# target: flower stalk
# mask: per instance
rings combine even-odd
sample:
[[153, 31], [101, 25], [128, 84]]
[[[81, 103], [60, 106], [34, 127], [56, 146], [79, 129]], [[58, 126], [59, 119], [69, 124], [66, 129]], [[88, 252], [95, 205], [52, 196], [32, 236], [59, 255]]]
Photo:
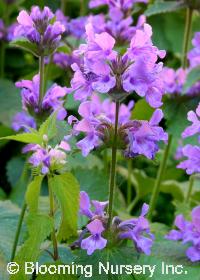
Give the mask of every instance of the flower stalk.
[[112, 221], [113, 215], [113, 210], [114, 198], [115, 190], [116, 172], [117, 154], [117, 147], [118, 129], [118, 122], [119, 116], [120, 102], [118, 101], [116, 101], [115, 114], [115, 121], [114, 136], [112, 146], [112, 153], [111, 164], [110, 173], [109, 192], [109, 196], [108, 215], [108, 229], [110, 229]]
[[21, 230], [22, 225], [24, 218], [27, 207], [27, 205], [24, 201], [24, 203], [21, 210], [20, 216], [18, 221], [17, 230], [16, 232], [14, 241], [11, 255], [11, 263], [14, 259], [16, 254], [16, 251], [18, 243]]
[[189, 203], [193, 188], [194, 184], [195, 176], [193, 175], [191, 175], [189, 179], [189, 186], [187, 194], [185, 199], [185, 203]]
[[158, 172], [155, 184], [153, 191], [153, 193], [150, 202], [150, 207], [148, 215], [148, 217], [151, 221], [153, 214], [154, 210], [156, 206], [157, 199], [160, 191], [160, 188], [162, 181], [165, 170], [166, 170], [167, 162], [169, 155], [170, 150], [172, 141], [172, 137], [173, 136], [169, 135], [168, 145], [166, 147], [164, 153], [164, 155], [161, 162]]
[[190, 8], [188, 8], [186, 12], [186, 17], [185, 28], [184, 35], [183, 48], [182, 61], [182, 65], [183, 69], [187, 68], [188, 61], [187, 59], [187, 55], [189, 47], [190, 40], [192, 28], [192, 22], [193, 10]]
[[53, 245], [53, 253], [54, 259], [55, 261], [59, 259], [58, 249], [58, 245], [57, 242], [55, 226], [54, 221], [54, 198], [52, 190], [49, 182], [49, 177], [48, 179], [49, 193], [50, 209], [49, 215], [53, 220], [53, 229], [51, 234], [51, 238]]
[[42, 54], [39, 59], [39, 68], [40, 80], [39, 95], [39, 104], [41, 105], [44, 95], [44, 90], [45, 82], [44, 78], [45, 70], [44, 57]]
[[129, 159], [127, 164], [128, 166], [128, 175], [127, 190], [127, 203], [129, 206], [132, 200], [132, 185], [131, 181], [132, 167], [132, 161], [133, 160]]

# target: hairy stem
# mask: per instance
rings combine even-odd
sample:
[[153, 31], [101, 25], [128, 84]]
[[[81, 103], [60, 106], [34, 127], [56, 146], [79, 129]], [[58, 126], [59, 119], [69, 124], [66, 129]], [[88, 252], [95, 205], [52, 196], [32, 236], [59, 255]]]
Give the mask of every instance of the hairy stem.
[[193, 10], [190, 8], [188, 8], [186, 12], [186, 19], [185, 26], [184, 37], [183, 46], [182, 61], [182, 65], [183, 69], [187, 68], [188, 64], [187, 55], [189, 47], [191, 35], [192, 27], [192, 22]]
[[5, 43], [2, 41], [0, 44], [0, 78], [4, 78], [5, 58]]
[[11, 255], [11, 263], [14, 259], [16, 254], [16, 251], [19, 239], [20, 234], [23, 221], [27, 207], [27, 205], [24, 201], [24, 203], [21, 210], [20, 216], [18, 221], [17, 230], [16, 232], [14, 241]]
[[40, 80], [39, 95], [39, 102], [40, 106], [41, 106], [44, 95], [44, 87], [45, 83], [44, 78], [45, 71], [44, 56], [40, 56], [39, 61], [39, 68]]
[[[56, 235], [55, 225], [53, 225], [53, 229], [51, 234], [51, 238], [53, 245], [53, 253], [54, 259], [55, 261], [59, 259], [58, 251], [58, 247]], [[49, 189], [49, 193], [50, 207], [50, 211], [49, 216], [52, 217], [52, 218], [54, 222], [54, 198], [52, 190], [50, 185], [48, 182]]]
[[152, 217], [154, 210], [156, 206], [156, 204], [160, 190], [160, 188], [162, 181], [165, 170], [166, 170], [167, 162], [170, 150], [172, 141], [172, 138], [170, 134], [169, 136], [168, 143], [165, 149], [163, 158], [162, 159], [160, 166], [158, 171], [156, 180], [152, 195], [150, 203], [150, 207], [148, 217], [150, 219], [152, 219]]
[[114, 137], [112, 145], [112, 153], [111, 164], [110, 173], [109, 192], [109, 197], [108, 216], [108, 229], [110, 229], [112, 221], [113, 215], [113, 210], [114, 198], [115, 188], [116, 170], [116, 164], [117, 160], [116, 158], [117, 154], [117, 150], [118, 126], [119, 110], [120, 106], [120, 102], [116, 100], [115, 119]]
[[132, 166], [132, 160], [130, 159], [129, 158], [127, 163], [128, 167], [128, 175], [127, 190], [127, 203], [129, 206], [132, 200], [132, 184], [131, 180]]
[[193, 188], [194, 184], [194, 179], [195, 179], [194, 175], [191, 175], [189, 181], [189, 186], [187, 194], [185, 199], [185, 203], [189, 203]]

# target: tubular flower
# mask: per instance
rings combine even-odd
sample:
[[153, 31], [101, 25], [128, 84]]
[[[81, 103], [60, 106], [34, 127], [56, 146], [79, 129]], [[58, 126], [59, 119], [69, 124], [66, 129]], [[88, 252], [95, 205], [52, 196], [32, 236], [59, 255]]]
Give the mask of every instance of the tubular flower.
[[30, 131], [29, 128], [33, 128], [36, 129], [36, 124], [34, 118], [28, 115], [27, 112], [18, 112], [14, 117], [12, 121], [12, 127], [15, 131], [24, 130], [25, 132], [29, 132]]
[[19, 82], [16, 83], [16, 87], [21, 88], [21, 92], [23, 109], [27, 111], [34, 116], [41, 115], [41, 113], [46, 112], [47, 115], [50, 115], [53, 111], [57, 111], [58, 112], [57, 119], [62, 120], [66, 117], [67, 113], [63, 106], [64, 101], [63, 100], [63, 99], [66, 95], [68, 93], [67, 88], [58, 86], [57, 84], [52, 85], [47, 91], [42, 100], [41, 104], [40, 105], [39, 98], [39, 75], [35, 75], [37, 76], [34, 76], [32, 81], [28, 80], [23, 80]]
[[75, 99], [82, 100], [86, 100], [95, 91], [101, 93], [108, 93], [116, 100], [122, 99], [132, 92], [136, 92], [139, 95], [146, 98], [147, 102], [153, 107], [158, 107], [162, 105], [163, 86], [162, 79], [160, 79], [160, 74], [162, 70], [162, 63], [156, 63], [158, 56], [162, 58], [166, 55], [164, 51], [160, 51], [153, 45], [151, 40], [152, 32], [150, 25], [144, 24], [144, 30], [137, 29], [134, 34], [129, 48], [127, 50], [122, 56], [114, 50], [115, 40], [112, 36], [105, 32], [99, 34], [95, 34], [92, 25], [88, 24], [86, 27], [87, 43], [80, 46], [79, 50], [75, 51], [75, 55], [83, 56], [83, 61], [81, 65], [75, 64], [71, 66], [75, 73], [71, 83], [72, 89], [75, 93]]
[[191, 215], [192, 219], [191, 221], [186, 221], [183, 216], [184, 215], [178, 215], [175, 220], [175, 224], [178, 229], [179, 230], [174, 230], [170, 231], [166, 238], [171, 240], [178, 241], [182, 241], [184, 245], [185, 244], [189, 242], [190, 246], [186, 251], [186, 256], [193, 262], [200, 261], [200, 206], [196, 206], [192, 211]]
[[[81, 232], [78, 239], [71, 246], [71, 248], [77, 248], [81, 247], [82, 249], [87, 250], [87, 254], [90, 255], [97, 250], [101, 250], [105, 248], [108, 242], [104, 237], [104, 233], [107, 229], [108, 218], [105, 212], [105, 209], [109, 202], [92, 201], [91, 204], [90, 199], [86, 192], [80, 192], [80, 209], [79, 213], [90, 219], [87, 225]], [[150, 232], [149, 222], [145, 217], [148, 212], [149, 208], [147, 204], [143, 204], [141, 215], [137, 218], [129, 220], [123, 221], [118, 217], [114, 217], [112, 223], [112, 236], [115, 241], [115, 245], [120, 242], [121, 239], [131, 239], [133, 242], [137, 251], [140, 253], [144, 253], [148, 255], [151, 253], [151, 249], [153, 242], [154, 236]], [[110, 239], [109, 242], [113, 242]]]
[[38, 48], [38, 55], [48, 55], [53, 52], [58, 46], [61, 39], [61, 35], [64, 33], [65, 29], [64, 25], [63, 25], [58, 21], [54, 21], [54, 15], [50, 9], [46, 6], [42, 11], [38, 6], [33, 6], [29, 15], [25, 10], [20, 12], [18, 18], [17, 16], [18, 25], [15, 30], [14, 34], [15, 38], [21, 37], [25, 38], [31, 42], [36, 44]]

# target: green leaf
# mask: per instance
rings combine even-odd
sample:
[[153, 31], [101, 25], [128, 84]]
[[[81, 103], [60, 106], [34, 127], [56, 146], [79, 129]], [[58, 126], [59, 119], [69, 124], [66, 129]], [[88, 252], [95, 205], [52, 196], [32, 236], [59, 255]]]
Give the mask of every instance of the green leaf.
[[108, 199], [108, 191], [109, 175], [103, 170], [99, 170], [96, 168], [91, 169], [88, 171], [87, 169], [83, 169], [79, 168], [74, 171], [75, 176], [79, 182], [82, 191], [86, 191], [90, 197], [90, 199], [105, 201]]
[[18, 220], [20, 213], [20, 208], [13, 204], [9, 201], [0, 201], [0, 255], [4, 257], [7, 262], [9, 261], [12, 248], [14, 240], [15, 234], [17, 228]]
[[184, 8], [185, 6], [182, 1], [166, 1], [166, 2], [161, 0], [149, 5], [146, 11], [145, 10], [145, 15], [149, 17], [150, 16], [163, 13], [171, 12], [179, 10]]
[[86, 157], [83, 157], [81, 153], [78, 153], [73, 155], [69, 155], [67, 159], [70, 169], [74, 169], [75, 170], [79, 168], [90, 170], [95, 168], [103, 170], [103, 162], [96, 156], [92, 154], [90, 154]]
[[187, 79], [185, 84], [184, 85], [184, 93], [188, 93], [187, 92], [196, 82], [200, 81], [200, 67], [195, 67], [197, 68], [192, 69], [187, 76]]
[[26, 196], [26, 202], [29, 207], [29, 211], [32, 213], [37, 213], [38, 209], [38, 202], [40, 194], [41, 187], [42, 181], [44, 177], [45, 176], [35, 176], [34, 180], [29, 184], [27, 189]]
[[[20, 90], [15, 87], [14, 83], [8, 80], [2, 79], [0, 79], [0, 122], [4, 125], [10, 128], [13, 117], [17, 112], [21, 111], [21, 103]], [[0, 136], [4, 136], [6, 135], [1, 135], [2, 131], [0, 134]]]
[[79, 208], [79, 185], [75, 177], [70, 173], [64, 173], [66, 174], [56, 175], [54, 176], [49, 178], [49, 185], [56, 197], [60, 205], [62, 212], [62, 219], [58, 235], [58, 239], [63, 240], [65, 240], [74, 235], [75, 237], [77, 234], [78, 210]]
[[29, 279], [29, 275], [25, 275], [25, 269], [24, 271], [25, 262], [36, 262], [40, 253], [41, 247], [42, 242], [49, 236], [52, 231], [53, 227], [53, 223], [52, 219], [48, 216], [36, 214], [30, 214], [27, 219], [28, 233], [29, 231], [29, 237], [20, 249], [15, 259], [15, 261], [19, 264], [20, 268], [19, 272], [16, 274], [11, 276], [10, 280], [24, 280]]
[[0, 188], [0, 200], [4, 200], [6, 197], [6, 195], [4, 191]]
[[[92, 279], [99, 280], [129, 280], [134, 279], [133, 276], [124, 274], [122, 275], [111, 274], [111, 273], [107, 274], [102, 270], [100, 276], [99, 269], [99, 263], [101, 262], [106, 268], [107, 264], [108, 261], [111, 267], [112, 264], [115, 268], [115, 265], [132, 265], [136, 262], [137, 256], [137, 254], [134, 248], [126, 246], [127, 247], [111, 248], [105, 248], [104, 250], [100, 251], [95, 251], [92, 256], [88, 256], [86, 252], [82, 250], [78, 252], [78, 256], [76, 262], [78, 264], [84, 265], [84, 266], [89, 264], [92, 265], [93, 271]], [[80, 275], [80, 280], [83, 280], [88, 279], [85, 275]]]
[[[155, 184], [155, 179], [147, 176], [144, 172], [136, 169], [133, 169], [131, 177], [131, 181], [135, 189], [138, 199], [140, 199], [152, 192], [153, 189]], [[162, 182], [160, 190], [161, 192], [170, 194], [176, 199], [180, 201], [184, 200], [184, 194], [181, 185], [177, 181], [169, 180], [168, 181], [164, 181]], [[121, 175], [127, 179], [128, 177], [128, 171], [126, 168], [122, 167], [118, 167], [118, 171], [120, 175]]]
[[38, 48], [36, 44], [32, 43], [26, 39], [24, 38], [21, 38], [14, 40], [11, 42], [10, 41], [10, 46], [12, 47], [16, 47], [29, 52], [33, 54], [33, 55], [37, 57], [39, 56], [38, 52]]
[[42, 123], [39, 129], [39, 134], [40, 134], [42, 138], [44, 134], [48, 136], [48, 140], [50, 140], [55, 136], [57, 131], [56, 124], [57, 112], [55, 112], [51, 114], [44, 123]]
[[[155, 271], [151, 279], [149, 272], [144, 275], [134, 275], [136, 280], [145, 280], [149, 279], [156, 280], [160, 279], [165, 280], [189, 280], [187, 279], [199, 280], [199, 275], [200, 267], [199, 263], [191, 263], [186, 257], [185, 252], [188, 247], [180, 242], [164, 240], [163, 237], [159, 241], [155, 241], [152, 250], [152, 254], [149, 256], [142, 254], [138, 261], [138, 265], [143, 265], [147, 264], [152, 266], [155, 265], [156, 267]], [[166, 264], [164, 265], [182, 266], [183, 270], [183, 274], [174, 274], [170, 273], [162, 272], [162, 263]]]
[[43, 140], [41, 136], [39, 134], [35, 133], [23, 133], [15, 135], [14, 135], [3, 137], [0, 138], [0, 140], [13, 140], [19, 142], [26, 143], [39, 144], [41, 145]]
[[135, 105], [132, 112], [132, 117], [130, 118], [137, 120], [149, 120], [151, 117], [154, 111], [154, 109], [150, 107], [148, 103], [143, 99], [140, 99]]
[[71, 50], [69, 46], [65, 45], [63, 45], [59, 46], [56, 50], [56, 52], [61, 52], [67, 54], [71, 54], [72, 51]]
[[[12, 135], [13, 131], [13, 130], [6, 126], [0, 124], [0, 137], [4, 137], [10, 135]], [[4, 146], [6, 144], [6, 140], [5, 142], [0, 142], [0, 148]]]
[[21, 157], [13, 157], [12, 159], [7, 162], [6, 168], [6, 172], [7, 178], [12, 187], [13, 187], [17, 184], [16, 183], [20, 178], [21, 174], [22, 174], [25, 162]]

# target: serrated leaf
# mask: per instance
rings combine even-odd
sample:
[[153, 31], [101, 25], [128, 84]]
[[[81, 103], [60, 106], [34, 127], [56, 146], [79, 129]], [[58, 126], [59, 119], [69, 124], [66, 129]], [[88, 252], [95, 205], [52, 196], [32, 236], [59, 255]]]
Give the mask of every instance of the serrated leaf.
[[12, 47], [16, 47], [29, 52], [33, 54], [33, 55], [37, 57], [39, 56], [38, 52], [38, 48], [36, 44], [32, 43], [26, 39], [24, 38], [19, 38], [15, 40], [14, 39], [11, 43], [10, 41], [10, 46]]
[[79, 185], [75, 177], [70, 173], [65, 173], [63, 174], [54, 176], [49, 178], [49, 185], [56, 197], [60, 205], [62, 212], [62, 219], [60, 227], [58, 234], [58, 239], [61, 240], [65, 240], [72, 236], [76, 236], [77, 232], [78, 215], [79, 205]]
[[200, 67], [195, 67], [197, 68], [192, 69], [187, 76], [187, 79], [185, 84], [184, 85], [184, 93], [188, 93], [187, 92], [196, 82], [200, 81]]
[[30, 214], [27, 219], [27, 223], [29, 235], [29, 237], [20, 249], [15, 259], [15, 261], [19, 264], [20, 268], [19, 272], [16, 274], [11, 276], [10, 280], [26, 280], [30, 278], [30, 275], [25, 275], [25, 262], [36, 262], [40, 253], [40, 248], [43, 241], [49, 236], [52, 231], [53, 227], [53, 223], [52, 219], [48, 216], [36, 214]]
[[15, 135], [14, 135], [3, 137], [0, 138], [0, 140], [13, 140], [19, 142], [26, 143], [39, 144], [41, 145], [43, 140], [41, 136], [39, 134], [35, 133], [23, 133]]
[[148, 103], [143, 99], [142, 99], [138, 101], [135, 105], [132, 111], [132, 115], [131, 118], [137, 120], [149, 120], [151, 117], [154, 111], [154, 109], [150, 107]]
[[40, 193], [42, 181], [44, 177], [45, 176], [36, 176], [32, 182], [28, 185], [27, 191], [25, 196], [27, 205], [28, 205], [30, 213], [37, 213], [38, 209], [38, 205]]
[[152, 4], [150, 4], [145, 12], [145, 15], [149, 17], [150, 16], [163, 13], [171, 12], [179, 10], [184, 8], [185, 6], [182, 1], [159, 1]]
[[50, 140], [55, 136], [57, 131], [56, 124], [57, 112], [55, 112], [51, 114], [44, 123], [42, 123], [39, 129], [39, 133], [41, 136], [42, 137], [43, 135], [47, 135], [48, 136], [48, 140]]

